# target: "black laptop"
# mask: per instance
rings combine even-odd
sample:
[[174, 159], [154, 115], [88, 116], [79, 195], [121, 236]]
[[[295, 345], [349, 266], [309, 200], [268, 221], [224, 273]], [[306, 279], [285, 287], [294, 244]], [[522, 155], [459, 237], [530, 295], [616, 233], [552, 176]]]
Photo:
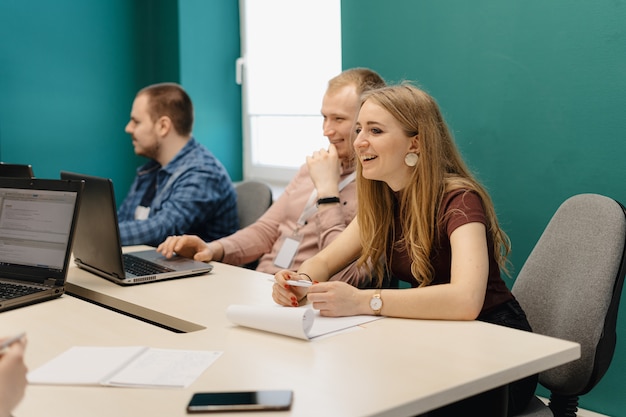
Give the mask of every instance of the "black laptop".
[[0, 177], [0, 312], [59, 297], [63, 294], [71, 255], [74, 230], [78, 212], [80, 195], [83, 184], [78, 181]]
[[16, 164], [0, 162], [0, 177], [5, 177], [30, 178], [34, 177], [34, 174], [32, 166], [28, 164]]
[[84, 184], [73, 252], [75, 262], [77, 266], [121, 285], [137, 284], [169, 279], [193, 276], [208, 273], [213, 269], [212, 265], [187, 258], [176, 256], [170, 259], [165, 258], [153, 249], [123, 254], [121, 243], [113, 185], [111, 179], [63, 171], [60, 178], [67, 180], [83, 180]]

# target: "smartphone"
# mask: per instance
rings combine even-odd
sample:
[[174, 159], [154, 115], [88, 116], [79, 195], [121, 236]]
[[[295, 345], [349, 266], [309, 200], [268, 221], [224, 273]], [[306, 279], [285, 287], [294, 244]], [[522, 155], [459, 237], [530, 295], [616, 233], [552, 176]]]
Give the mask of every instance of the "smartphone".
[[235, 391], [217, 392], [195, 393], [192, 397], [187, 407], [187, 413], [222, 412], [226, 411], [279, 410], [289, 410], [292, 404], [293, 392], [290, 390], [262, 390], [258, 391]]

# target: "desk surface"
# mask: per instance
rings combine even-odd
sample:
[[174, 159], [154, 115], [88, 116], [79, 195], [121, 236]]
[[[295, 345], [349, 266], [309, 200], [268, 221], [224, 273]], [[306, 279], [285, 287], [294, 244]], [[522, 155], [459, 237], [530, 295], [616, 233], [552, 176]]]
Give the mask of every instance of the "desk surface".
[[580, 356], [579, 344], [479, 322], [428, 321], [385, 318], [362, 326], [356, 330], [310, 341], [306, 341], [231, 325], [224, 314], [229, 304], [271, 304], [271, 284], [267, 275], [215, 262], [213, 271], [207, 275], [127, 287], [123, 287], [73, 267], [68, 281], [72, 284], [200, 325], [204, 329], [183, 333], [176, 333], [67, 295], [58, 299], [2, 313], [0, 319], [5, 335], [24, 330], [28, 333], [27, 365], [33, 370], [72, 346], [117, 346], [140, 345], [163, 348], [221, 350], [224, 354], [187, 389], [144, 389], [103, 387], [29, 386], [24, 400], [15, 413], [16, 417], [37, 415], [60, 416], [184, 416], [186, 405], [193, 392], [219, 390], [294, 389], [294, 402], [290, 412], [254, 413], [255, 416], [405, 416], [414, 415], [576, 359]]

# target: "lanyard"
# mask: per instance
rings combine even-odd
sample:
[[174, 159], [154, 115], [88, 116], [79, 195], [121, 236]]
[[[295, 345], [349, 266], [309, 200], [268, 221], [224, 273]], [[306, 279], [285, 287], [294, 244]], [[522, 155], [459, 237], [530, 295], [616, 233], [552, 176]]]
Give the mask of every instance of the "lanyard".
[[[317, 211], [317, 207], [315, 203], [317, 199], [317, 191], [318, 190], [314, 189], [311, 194], [306, 204], [302, 213], [297, 222], [298, 228], [293, 232], [297, 234], [297, 230], [305, 224], [308, 218], [312, 215]], [[352, 172], [350, 175], [345, 178], [339, 183], [338, 188], [340, 192], [350, 183], [355, 180], [356, 176], [356, 172]]]

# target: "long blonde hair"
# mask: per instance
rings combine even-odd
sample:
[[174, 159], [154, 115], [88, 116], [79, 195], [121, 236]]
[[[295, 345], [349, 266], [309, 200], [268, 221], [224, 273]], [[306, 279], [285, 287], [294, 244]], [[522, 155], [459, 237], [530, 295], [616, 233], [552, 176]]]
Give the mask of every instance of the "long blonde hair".
[[[492, 238], [494, 255], [500, 268], [506, 272], [507, 255], [510, 251], [510, 242], [506, 234], [499, 226], [491, 198], [484, 188], [474, 177], [463, 160], [435, 100], [425, 92], [408, 83], [395, 86], [390, 86], [365, 92], [362, 96], [361, 105], [366, 101], [372, 101], [386, 110], [401, 124], [408, 138], [419, 134], [419, 160], [406, 187], [399, 194], [399, 206], [404, 239], [396, 244], [404, 246], [412, 262], [411, 271], [421, 287], [428, 285], [433, 281], [433, 272], [430, 260], [431, 251], [437, 236], [440, 207], [445, 194], [455, 189], [466, 189], [476, 192], [481, 200], [487, 217], [487, 232]], [[373, 262], [374, 272], [380, 287], [384, 276], [389, 274], [389, 261], [386, 257], [399, 231], [394, 230], [394, 192], [384, 182], [365, 179], [362, 175], [362, 166], [359, 160], [357, 167], [358, 219], [363, 250], [358, 262], [361, 266]]]

